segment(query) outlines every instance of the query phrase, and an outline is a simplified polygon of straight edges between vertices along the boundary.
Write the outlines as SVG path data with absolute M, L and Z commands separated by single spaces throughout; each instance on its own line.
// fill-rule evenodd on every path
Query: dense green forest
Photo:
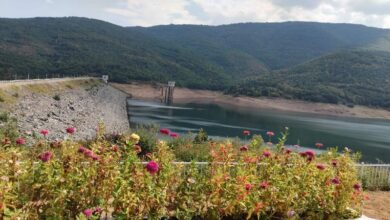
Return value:
M 386 107 L 390 107 L 390 30 L 351 24 L 334 24 L 307 22 L 261 23 L 247 23 L 216 26 L 194 25 L 168 25 L 145 28 L 141 27 L 123 27 L 98 20 L 74 17 L 60 18 L 0 19 L 0 79 L 26 78 L 29 73 L 31 78 L 64 75 L 97 75 L 108 74 L 113 81 L 124 82 L 135 80 L 165 82 L 169 80 L 175 80 L 179 86 L 192 88 L 222 90 L 229 94 L 257 96 L 280 97 L 320 102 L 341 103 L 350 105 L 357 104 Z

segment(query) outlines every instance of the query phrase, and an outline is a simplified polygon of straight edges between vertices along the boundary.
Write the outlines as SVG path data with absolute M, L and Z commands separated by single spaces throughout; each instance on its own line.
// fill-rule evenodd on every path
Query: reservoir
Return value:
M 168 106 L 160 103 L 135 100 L 128 99 L 128 106 L 129 118 L 132 126 L 148 124 L 155 124 L 162 128 L 168 128 L 183 135 L 190 132 L 195 133 L 202 127 L 210 137 L 214 138 L 235 137 L 244 138 L 243 134 L 243 130 L 249 130 L 253 134 L 260 134 L 267 141 L 266 131 L 273 131 L 275 135 L 272 142 L 276 142 L 278 137 L 285 127 L 289 127 L 289 135 L 287 143 L 289 145 L 299 144 L 301 146 L 315 149 L 315 143 L 319 142 L 324 144 L 324 148 L 337 146 L 341 150 L 347 147 L 354 151 L 359 151 L 363 154 L 362 161 L 373 163 L 381 162 L 390 163 L 390 120 L 352 118 L 346 117 L 324 116 L 311 114 L 248 108 L 242 108 L 204 103 L 175 104 Z

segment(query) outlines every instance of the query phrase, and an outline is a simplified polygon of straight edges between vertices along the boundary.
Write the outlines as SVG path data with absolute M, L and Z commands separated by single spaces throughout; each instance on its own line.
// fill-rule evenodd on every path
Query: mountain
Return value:
M 98 75 L 109 74 L 112 81 L 125 82 L 136 80 L 165 82 L 169 80 L 175 80 L 178 86 L 203 89 L 223 90 L 230 94 L 241 95 L 281 97 L 314 101 L 351 104 L 359 104 L 388 107 L 390 87 L 388 83 L 390 79 L 389 67 L 390 39 L 390 30 L 375 28 L 352 24 L 335 24 L 307 22 L 261 23 L 246 23 L 216 26 L 194 25 L 168 25 L 149 27 L 123 27 L 93 19 L 73 17 L 60 18 L 0 19 L 0 79 L 21 78 L 42 76 L 86 74 Z
M 316 102 L 337 103 L 350 105 L 357 104 L 371 106 L 378 106 L 390 108 L 390 52 L 380 51 L 358 50 L 346 51 L 327 55 L 303 64 L 294 67 L 287 70 L 277 71 L 258 77 L 248 78 L 229 88 L 226 92 L 230 94 L 237 95 L 280 97 L 291 99 L 298 99 Z

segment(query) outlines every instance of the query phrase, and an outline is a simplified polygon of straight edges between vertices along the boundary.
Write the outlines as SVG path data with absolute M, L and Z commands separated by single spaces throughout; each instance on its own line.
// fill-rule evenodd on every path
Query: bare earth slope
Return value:
M 30 134 L 45 129 L 49 130 L 48 138 L 53 139 L 62 138 L 66 135 L 65 131 L 67 127 L 75 127 L 77 131 L 74 138 L 90 138 L 94 137 L 99 122 L 103 122 L 106 128 L 106 132 L 126 132 L 129 128 L 126 106 L 126 101 L 127 95 L 120 91 L 102 83 L 95 79 L 84 79 L 80 80 L 65 80 L 45 82 L 45 81 L 30 83 L 23 82 L 0 87 L 0 94 L 6 102 L 2 102 L 2 107 L 12 113 L 10 114 L 18 119 L 18 126 L 21 131 Z
M 355 106 L 351 108 L 344 105 L 340 105 L 321 103 L 317 103 L 294 100 L 290 100 L 277 98 L 273 99 L 269 98 L 255 98 L 243 96 L 236 97 L 225 95 L 219 92 L 204 90 L 197 90 L 182 88 L 175 88 L 174 95 L 174 102 L 177 103 L 202 102 L 208 102 L 223 105 L 229 105 L 237 108 L 241 107 L 258 108 L 307 113 L 340 116 L 366 118 L 375 118 L 390 119 L 390 111 L 383 109 L 376 109 L 363 106 Z M 114 84 L 112 86 L 121 90 L 132 96 L 134 99 L 152 100 L 157 101 L 161 99 L 161 92 L 158 87 L 148 84 L 133 83 L 131 84 Z

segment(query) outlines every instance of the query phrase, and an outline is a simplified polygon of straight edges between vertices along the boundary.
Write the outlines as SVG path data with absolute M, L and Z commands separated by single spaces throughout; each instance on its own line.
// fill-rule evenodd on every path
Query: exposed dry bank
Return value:
M 129 129 L 126 106 L 126 94 L 111 87 L 103 84 L 98 79 L 68 79 L 70 80 L 48 81 L 40 81 L 31 83 L 23 82 L 0 85 L 0 109 L 11 112 L 11 115 L 17 118 L 20 131 L 28 134 L 32 134 L 42 129 L 46 129 L 50 131 L 48 137 L 49 139 L 64 138 L 66 127 L 74 127 L 78 130 L 76 138 L 90 138 L 94 136 L 96 132 L 96 128 L 99 122 L 104 122 L 107 132 L 123 132 Z
M 208 103 L 213 103 L 223 105 L 228 105 L 234 107 L 241 107 L 258 108 L 297 112 L 327 115 L 352 117 L 367 118 L 375 118 L 390 119 L 390 110 L 378 109 L 361 106 L 348 107 L 344 105 L 340 105 L 321 103 L 316 103 L 293 100 L 264 98 L 240 97 L 236 97 L 225 95 L 219 92 L 204 90 L 197 90 L 182 88 L 175 88 L 174 97 L 174 103 L 181 103 L 197 102 Z M 161 91 L 159 87 L 148 84 L 137 83 L 125 84 L 114 84 L 111 85 L 131 95 L 134 99 L 151 100 L 161 100 Z

